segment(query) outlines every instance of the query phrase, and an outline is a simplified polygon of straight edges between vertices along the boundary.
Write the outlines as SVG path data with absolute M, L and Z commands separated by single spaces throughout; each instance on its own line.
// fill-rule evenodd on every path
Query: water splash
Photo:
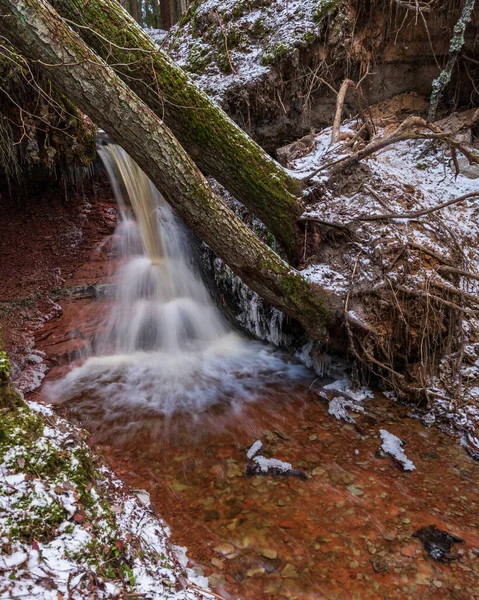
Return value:
M 230 407 L 234 412 L 246 401 L 275 395 L 280 387 L 284 391 L 310 378 L 306 369 L 290 358 L 267 346 L 243 338 L 231 330 L 212 301 L 190 258 L 191 252 L 184 227 L 145 174 L 122 149 L 112 144 L 105 144 L 99 150 L 106 168 L 121 212 L 121 218 L 116 234 L 123 263 L 117 277 L 116 298 L 104 335 L 99 336 L 95 354 L 48 390 L 64 401 L 68 401 L 75 412 L 94 429 L 123 432 L 140 430 L 151 419 L 189 413 L 197 416 L 213 405 Z

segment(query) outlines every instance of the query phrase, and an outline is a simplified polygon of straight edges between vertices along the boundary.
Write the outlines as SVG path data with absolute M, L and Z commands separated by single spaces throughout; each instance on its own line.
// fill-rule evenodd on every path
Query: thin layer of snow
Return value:
M 258 440 L 253 443 L 253 444 L 249 449 L 247 452 L 247 458 L 250 459 L 254 456 L 260 451 L 263 446 L 262 441 Z
M 416 468 L 412 461 L 408 459 L 403 449 L 403 443 L 400 438 L 384 429 L 380 429 L 380 435 L 382 442 L 381 449 L 395 458 L 398 462 L 402 464 L 405 471 L 412 471 Z
M 351 385 L 351 381 L 348 379 L 340 379 L 324 386 L 324 389 L 328 391 L 336 391 L 347 396 L 356 402 L 361 402 L 367 398 L 374 398 L 374 393 L 370 390 L 364 386 L 357 390 L 352 389 Z
M 272 458 L 267 458 L 261 455 L 257 456 L 253 459 L 254 462 L 259 468 L 262 473 L 268 473 L 270 469 L 278 470 L 284 473 L 290 472 L 292 470 L 292 466 L 290 463 L 282 461 L 278 459 Z
M 30 402 L 31 409 L 38 414 L 48 415 L 49 419 L 44 431 L 29 450 L 35 457 L 41 473 L 43 457 L 55 453 L 65 453 L 66 446 L 71 457 L 69 465 L 56 476 L 31 477 L 21 471 L 29 459 L 23 446 L 15 443 L 16 431 L 11 434 L 12 445 L 4 452 L 0 465 L 0 546 L 7 550 L 0 555 L 0 588 L 4 598 L 26 598 L 33 600 L 57 600 L 60 596 L 74 600 L 92 597 L 89 586 L 93 575 L 95 583 L 94 595 L 96 600 L 111 600 L 124 596 L 125 587 L 107 580 L 96 572 L 98 563 L 92 563 L 92 547 L 103 548 L 116 543 L 121 544 L 131 566 L 132 579 L 128 590 L 136 595 L 155 600 L 192 600 L 199 597 L 211 598 L 206 578 L 199 578 L 185 563 L 181 565 L 169 540 L 169 529 L 154 512 L 143 505 L 135 495 L 127 491 L 119 480 L 105 466 L 100 469 L 102 477 L 89 492 L 93 501 L 92 508 L 86 508 L 81 504 L 74 480 L 75 469 L 80 465 L 74 453 L 85 448 L 76 429 L 66 421 L 55 416 L 50 409 Z M 16 537 L 15 526 L 25 520 L 41 524 L 44 514 L 63 510 L 64 516 L 47 537 L 27 543 Z M 106 497 L 112 510 L 104 521 Z M 205 590 L 191 589 L 188 583 L 194 583 Z M 129 539 L 134 539 L 135 543 L 130 550 Z M 94 518 L 94 533 L 90 520 Z
M 313 17 L 328 0 L 273 0 L 262 5 L 260 11 L 255 5 L 242 2 L 238 0 L 208 0 L 195 7 L 195 16 L 186 25 L 172 32 L 169 45 L 170 54 L 177 63 L 191 73 L 191 77 L 212 97 L 221 102 L 229 88 L 247 86 L 265 78 L 270 70 L 270 65 L 276 54 L 288 53 L 311 42 L 310 38 L 311 34 L 319 35 L 320 29 Z M 221 71 L 216 61 L 218 57 L 214 47 L 220 48 L 223 54 L 223 34 L 216 17 L 216 12 L 219 14 L 225 34 L 233 33 L 241 38 L 239 44 L 229 44 L 229 56 L 236 72 L 226 73 Z M 195 72 L 195 62 L 199 60 L 205 65 L 199 74 Z M 236 15 L 239 9 L 242 14 L 230 21 L 230 15 Z M 214 42 L 212 45 L 210 33 L 213 28 Z M 199 28 L 200 36 L 196 33 Z
M 314 264 L 299 272 L 306 278 L 306 279 L 313 283 L 317 283 L 327 290 L 338 292 L 346 290 L 349 284 L 348 278 L 343 274 L 331 268 L 331 266 L 327 264 Z

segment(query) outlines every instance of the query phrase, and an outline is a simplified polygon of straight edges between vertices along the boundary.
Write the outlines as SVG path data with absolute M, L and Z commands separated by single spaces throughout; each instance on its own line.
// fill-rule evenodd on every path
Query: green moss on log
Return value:
M 89 0 L 88 4 L 82 0 L 53 0 L 52 4 L 61 15 L 82 26 L 76 30 L 95 51 L 114 66 L 120 76 L 167 124 L 204 173 L 211 175 L 264 222 L 291 258 L 295 255 L 296 219 L 301 212 L 299 200 L 300 184 L 272 159 L 196 86 L 189 79 L 186 73 L 176 66 L 168 56 L 157 48 L 147 34 L 140 29 L 115 0 Z M 204 65 L 198 50 L 195 68 L 201 70 Z M 195 14 L 193 6 L 184 18 L 193 19 Z
M 16 409 L 24 404 L 20 394 L 15 389 L 11 380 L 11 366 L 7 354 L 3 349 L 2 335 L 0 331 L 0 410 L 7 412 Z

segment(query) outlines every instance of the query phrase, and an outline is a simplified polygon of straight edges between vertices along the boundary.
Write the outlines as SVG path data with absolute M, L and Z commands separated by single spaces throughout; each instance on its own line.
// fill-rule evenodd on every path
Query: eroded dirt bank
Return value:
M 0 279 L 1 283 L 0 306 L 0 319 L 4 344 L 11 359 L 15 384 L 20 391 L 28 392 L 40 382 L 46 369 L 41 363 L 41 346 L 50 347 L 44 362 L 48 368 L 69 363 L 89 342 L 97 324 L 100 305 L 84 301 L 96 294 L 94 286 L 100 282 L 107 283 L 112 267 L 111 244 L 103 243 L 114 231 L 117 220 L 117 209 L 105 177 L 97 176 L 93 180 L 84 182 L 83 189 L 67 194 L 53 185 L 12 196 L 2 195 L 0 250 Z M 68 314 L 68 297 L 75 299 L 75 310 L 81 312 L 83 305 L 93 306 L 94 312 L 90 338 L 78 332 L 74 327 L 75 318 Z M 55 331 L 59 331 L 59 339 L 69 341 L 65 346 L 58 345 Z

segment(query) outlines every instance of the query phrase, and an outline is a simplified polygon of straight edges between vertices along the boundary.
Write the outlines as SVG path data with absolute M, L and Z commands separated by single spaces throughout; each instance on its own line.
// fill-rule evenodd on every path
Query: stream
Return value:
M 245 600 L 263 598 L 332 599 L 452 598 L 460 600 L 479 598 L 478 463 L 473 461 L 455 441 L 437 429 L 427 428 L 404 407 L 379 392 L 367 395 L 361 404 L 365 411 L 354 416 L 356 424 L 346 423 L 328 413 L 328 403 L 320 394 L 323 382 L 291 356 L 272 347 L 242 337 L 230 327 L 212 301 L 197 271 L 184 227 L 136 164 L 119 147 L 105 143 L 100 150 L 122 216 L 114 240 L 118 271 L 114 277 L 115 298 L 104 300 L 102 318 L 95 322 L 95 342 L 66 374 L 43 385 L 43 398 L 56 403 L 91 432 L 91 443 L 131 488 L 146 490 L 162 518 L 170 525 L 173 543 L 187 547 L 191 565 L 209 580 L 211 588 L 222 598 Z M 431 524 L 460 538 L 445 563 L 431 558 L 414 532 Z M 403 439 L 405 452 L 417 468 L 405 473 L 390 457 L 379 452 L 381 428 Z M 255 461 L 246 454 L 257 439 L 263 444 L 259 454 L 291 464 L 292 470 L 254 474 L 245 469 Z M 77 327 L 92 321 L 71 304 L 65 318 Z

